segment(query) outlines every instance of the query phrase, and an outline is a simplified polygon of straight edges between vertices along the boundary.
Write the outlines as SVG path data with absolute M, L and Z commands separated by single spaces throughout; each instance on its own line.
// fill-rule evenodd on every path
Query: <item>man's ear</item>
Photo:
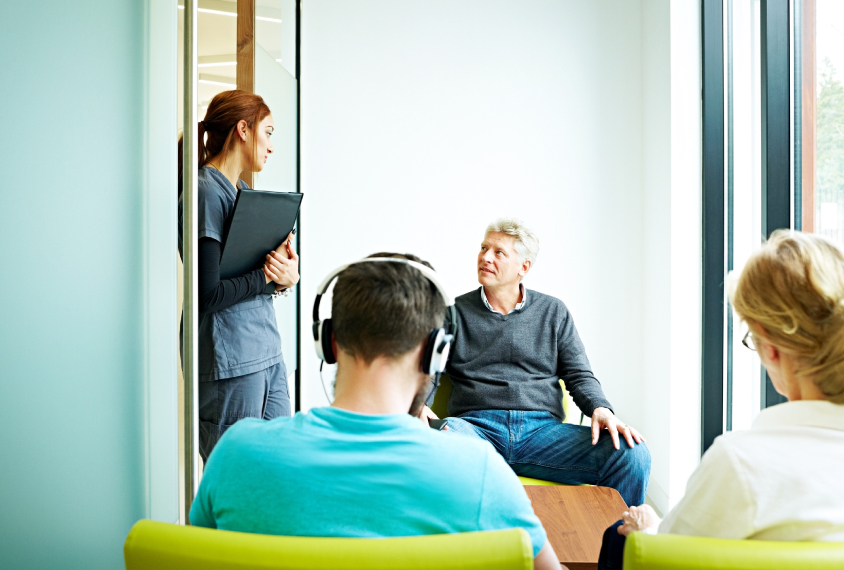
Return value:
M 522 266 L 520 271 L 519 274 L 523 277 L 528 273 L 532 265 L 532 261 L 526 259 L 522 262 Z
M 332 331 L 331 336 L 331 345 L 333 353 L 335 356 L 335 363 L 337 359 L 337 355 L 338 355 L 340 350 L 338 344 L 337 344 L 335 335 Z

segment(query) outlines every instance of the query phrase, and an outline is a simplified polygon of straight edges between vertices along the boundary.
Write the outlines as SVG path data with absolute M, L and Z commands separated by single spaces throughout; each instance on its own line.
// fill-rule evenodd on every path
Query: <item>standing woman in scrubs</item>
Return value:
M 298 283 L 298 256 L 290 245 L 290 236 L 274 251 L 268 252 L 263 266 L 231 279 L 220 279 L 220 263 L 223 243 L 231 222 L 238 190 L 248 186 L 238 177 L 242 171 L 260 172 L 272 151 L 273 120 L 269 108 L 260 96 L 238 89 L 217 94 L 210 103 L 204 119 L 199 124 L 198 216 L 199 394 L 199 439 L 200 455 L 206 462 L 216 443 L 225 431 L 238 420 L 248 417 L 270 419 L 291 414 L 287 377 L 272 299 Z M 179 247 L 182 252 L 182 143 L 179 139 Z

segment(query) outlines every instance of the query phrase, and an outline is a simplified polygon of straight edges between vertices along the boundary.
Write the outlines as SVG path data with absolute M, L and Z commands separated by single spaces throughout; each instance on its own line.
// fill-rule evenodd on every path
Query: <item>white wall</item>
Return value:
M 700 60 L 699 12 L 696 0 L 644 0 L 642 53 L 644 82 L 643 109 L 643 257 L 643 362 L 641 392 L 642 431 L 646 434 L 653 459 L 649 496 L 658 510 L 665 512 L 682 497 L 689 474 L 697 465 L 700 456 L 701 286 Z
M 643 31 L 642 46 L 643 72 L 643 142 L 642 146 L 643 184 L 643 312 L 646 317 L 642 321 L 643 355 L 641 408 L 652 412 L 643 414 L 640 428 L 647 438 L 652 457 L 652 475 L 648 493 L 655 506 L 663 513 L 667 510 L 670 442 L 668 434 L 664 431 L 670 404 L 670 391 L 665 384 L 670 377 L 671 315 L 671 288 L 671 225 L 665 221 L 671 219 L 671 95 L 670 76 L 671 52 L 670 7 L 663 0 L 644 0 L 643 5 Z
M 176 168 L 175 121 L 175 5 L 165 0 L 86 0 L 78 2 L 0 3 L 0 51 L 3 55 L 1 122 L 11 135 L 0 139 L 0 163 L 7 175 L 2 195 L 4 220 L 0 225 L 0 262 L 6 278 L 0 289 L 0 400 L 5 406 L 0 418 L 0 567 L 32 570 L 61 568 L 112 569 L 123 567 L 123 543 L 132 523 L 145 516 L 174 521 L 178 513 L 176 408 L 175 259 Z
M 175 523 L 179 518 L 179 379 L 179 344 L 177 306 L 177 228 L 175 222 L 177 215 L 176 185 L 177 173 L 177 156 L 171 143 L 175 139 L 177 104 L 172 95 L 177 89 L 177 19 L 169 0 L 147 0 L 144 36 L 145 59 L 144 96 L 144 258 L 145 297 L 144 314 L 146 394 L 146 455 L 148 518 Z
M 702 263 L 701 112 L 700 97 L 701 51 L 699 3 L 694 0 L 671 1 L 670 25 L 671 40 L 671 212 L 669 220 L 671 231 L 671 289 L 670 308 L 671 344 L 668 349 L 671 365 L 667 386 L 670 391 L 668 416 L 659 437 L 670 437 L 668 491 L 669 507 L 673 507 L 684 493 L 687 479 L 699 462 L 701 437 L 700 418 L 702 325 L 701 316 Z
M 302 274 L 304 314 L 308 313 L 316 284 L 335 266 L 379 250 L 412 251 L 433 263 L 454 295 L 476 288 L 475 258 L 485 225 L 496 216 L 517 215 L 534 225 L 542 240 L 542 251 L 526 285 L 563 298 L 574 314 L 596 372 L 618 411 L 632 422 L 638 413 L 641 344 L 637 329 L 641 318 L 641 138 L 640 7 L 638 2 L 534 2 L 518 6 L 502 1 L 307 1 L 303 9 L 302 52 L 302 187 L 306 195 L 303 205 Z M 303 407 L 325 404 L 316 374 L 317 361 L 308 345 L 303 349 Z M 302 338 L 310 338 L 310 323 L 305 319 Z
M 542 239 L 542 251 L 525 285 L 562 298 L 572 310 L 594 369 L 620 418 L 642 428 L 654 451 L 657 505 L 667 509 L 675 475 L 686 474 L 699 453 L 699 317 L 700 214 L 698 21 L 695 1 L 642 0 L 525 2 L 410 0 L 404 2 L 309 0 L 303 6 L 301 101 L 302 215 L 303 407 L 326 405 L 310 340 L 310 309 L 316 286 L 333 267 L 379 250 L 409 251 L 431 261 L 455 296 L 477 286 L 473 264 L 485 225 L 496 216 L 517 215 L 533 225 Z M 673 454 L 685 458 L 685 467 L 675 468 Z

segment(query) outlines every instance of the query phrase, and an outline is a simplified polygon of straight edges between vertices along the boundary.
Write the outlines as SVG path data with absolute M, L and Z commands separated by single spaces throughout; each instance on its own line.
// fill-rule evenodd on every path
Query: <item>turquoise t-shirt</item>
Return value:
M 287 418 L 270 420 L 242 419 L 224 434 L 210 457 L 189 516 L 193 525 L 236 531 L 295 536 L 356 537 L 382 537 L 436 534 L 523 527 L 530 535 L 535 557 L 546 542 L 546 535 L 519 480 L 490 444 L 479 439 L 451 436 L 428 428 L 410 415 L 364 415 L 336 408 L 319 408 Z

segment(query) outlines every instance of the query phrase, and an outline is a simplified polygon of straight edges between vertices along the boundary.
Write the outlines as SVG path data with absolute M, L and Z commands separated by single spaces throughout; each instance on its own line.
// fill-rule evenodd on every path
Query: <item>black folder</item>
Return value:
M 220 279 L 226 279 L 236 277 L 259 268 L 264 264 L 266 255 L 279 246 L 293 229 L 299 212 L 303 194 L 240 189 L 237 196 L 231 223 L 224 240 L 220 269 Z

